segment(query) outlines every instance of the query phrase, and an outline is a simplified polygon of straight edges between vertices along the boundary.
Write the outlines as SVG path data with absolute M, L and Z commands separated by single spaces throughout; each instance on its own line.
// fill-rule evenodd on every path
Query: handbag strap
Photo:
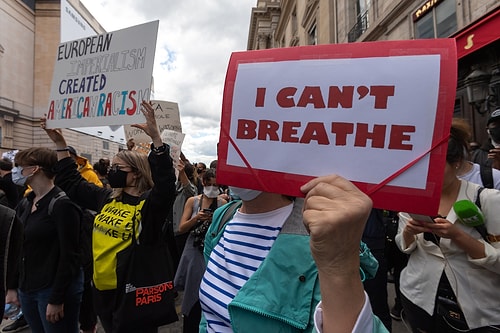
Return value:
M 476 226 L 474 226 L 474 227 L 485 241 L 488 243 L 490 243 L 490 241 L 488 237 L 488 232 L 486 227 L 484 223 L 483 224 Z M 475 202 L 476 206 L 481 210 L 481 202 L 480 198 L 481 192 L 486 188 L 482 187 L 479 187 L 481 188 L 478 188 L 477 194 Z

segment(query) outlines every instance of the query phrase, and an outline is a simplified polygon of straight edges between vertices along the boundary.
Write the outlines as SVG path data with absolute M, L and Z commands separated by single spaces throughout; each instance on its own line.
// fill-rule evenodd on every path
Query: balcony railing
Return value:
M 366 11 L 358 16 L 357 22 L 349 32 L 348 35 L 348 42 L 355 42 L 368 28 L 368 10 L 366 10 Z

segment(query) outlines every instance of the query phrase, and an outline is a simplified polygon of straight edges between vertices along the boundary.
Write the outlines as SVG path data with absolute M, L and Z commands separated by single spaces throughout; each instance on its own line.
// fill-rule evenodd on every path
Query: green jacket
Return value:
M 303 199 L 296 199 L 293 210 L 284 225 L 269 253 L 258 269 L 240 290 L 228 307 L 234 333 L 251 332 L 315 332 L 313 315 L 316 307 L 321 298 L 317 268 L 310 252 L 309 236 L 302 222 L 302 207 Z M 207 262 L 211 252 L 219 240 L 223 232 L 218 228 L 225 211 L 230 207 L 231 203 L 217 210 L 214 214 L 213 221 L 207 233 L 205 241 L 205 258 Z M 373 277 L 379 265 L 362 242 L 361 266 L 360 270 L 363 277 Z M 374 328 L 374 332 L 386 332 L 378 318 L 374 316 Z M 206 332 L 206 323 L 203 317 L 200 327 L 200 332 Z

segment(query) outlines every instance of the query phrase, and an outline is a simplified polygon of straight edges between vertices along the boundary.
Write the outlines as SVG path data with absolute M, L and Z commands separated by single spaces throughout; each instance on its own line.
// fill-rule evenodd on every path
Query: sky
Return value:
M 164 100 L 178 103 L 183 131 L 186 135 L 182 148 L 183 153 L 192 162 L 203 162 L 207 164 L 216 159 L 216 145 L 218 141 L 221 109 L 225 76 L 230 56 L 233 51 L 246 51 L 252 7 L 256 6 L 258 0 L 150 0 L 146 1 L 130 0 L 79 0 L 108 32 L 152 21 L 159 20 L 159 27 L 153 73 L 154 81 L 154 95 L 151 99 Z M 108 131 L 117 138 L 125 137 L 121 128 L 114 132 Z

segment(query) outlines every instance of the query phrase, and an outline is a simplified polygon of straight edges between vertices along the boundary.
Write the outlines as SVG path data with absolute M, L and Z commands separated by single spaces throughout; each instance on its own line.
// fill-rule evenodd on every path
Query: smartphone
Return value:
M 207 214 L 211 214 L 214 212 L 210 209 L 208 208 L 205 208 L 204 210 L 203 208 L 203 212 Z
M 423 222 L 428 222 L 435 223 L 434 219 L 431 216 L 418 214 L 409 213 L 409 214 L 413 220 Z

